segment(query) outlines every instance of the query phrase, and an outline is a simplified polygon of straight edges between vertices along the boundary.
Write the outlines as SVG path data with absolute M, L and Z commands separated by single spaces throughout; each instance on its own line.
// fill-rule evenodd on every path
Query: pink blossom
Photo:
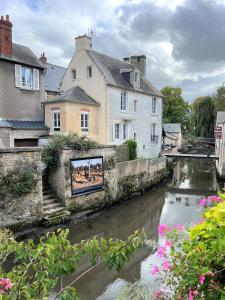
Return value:
M 165 254 L 166 249 L 164 245 L 163 247 L 159 247 L 157 251 L 157 256 L 162 258 Z
M 171 240 L 166 240 L 166 242 L 164 246 L 166 249 L 167 247 L 170 248 L 174 245 L 173 244 Z
M 202 286 L 205 280 L 205 276 L 204 275 L 200 275 L 199 278 L 199 282 Z
M 195 296 L 199 295 L 199 294 L 198 290 L 194 290 L 196 291 L 193 291 L 193 295 Z
M 2 293 L 7 292 L 12 288 L 13 285 L 11 281 L 9 280 L 11 279 L 5 278 L 0 278 L 0 294 L 4 294 Z
M 162 265 L 164 270 L 169 270 L 171 267 L 168 261 L 166 259 L 163 263 L 163 265 Z
M 161 295 L 161 291 L 160 290 L 156 290 L 153 292 L 153 296 L 156 298 L 160 297 Z
M 169 226 L 165 224 L 161 224 L 158 226 L 158 230 L 159 236 L 163 237 L 165 233 L 165 232 L 169 232 L 171 230 Z
M 159 272 L 160 270 L 158 266 L 153 266 L 151 272 L 151 273 L 153 276 Z
M 207 201 L 207 199 L 206 198 L 202 198 L 199 203 L 200 206 L 205 206 Z
M 217 195 L 213 195 L 209 197 L 209 200 L 212 202 L 220 202 L 221 200 Z
M 175 224 L 174 227 L 174 229 L 178 231 L 178 232 L 182 232 L 184 228 L 185 227 L 181 224 Z
M 194 299 L 193 296 L 192 292 L 189 288 L 188 300 L 193 300 Z

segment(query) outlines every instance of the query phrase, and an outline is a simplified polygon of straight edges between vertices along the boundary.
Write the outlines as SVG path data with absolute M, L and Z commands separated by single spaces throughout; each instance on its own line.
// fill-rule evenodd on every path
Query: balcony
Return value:
M 151 143 L 158 144 L 159 136 L 157 135 L 151 135 Z

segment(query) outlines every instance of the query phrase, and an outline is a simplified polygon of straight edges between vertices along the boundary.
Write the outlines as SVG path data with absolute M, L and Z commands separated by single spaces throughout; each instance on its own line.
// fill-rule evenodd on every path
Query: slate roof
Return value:
M 174 133 L 180 133 L 181 131 L 181 124 L 179 123 L 164 123 L 163 126 L 163 128 L 165 132 Z
M 134 66 L 128 63 L 111 57 L 95 51 L 93 50 L 87 50 L 87 52 L 91 58 L 96 64 L 100 70 L 103 74 L 106 80 L 109 85 L 118 86 L 118 87 L 136 91 L 141 92 L 152 95 L 154 95 L 162 97 L 161 93 L 146 79 L 142 77 L 141 76 L 140 84 L 140 88 L 134 88 L 132 84 L 121 74 L 121 69 L 129 69 L 134 70 L 135 68 Z
M 1 120 L 0 118 L 0 128 L 4 128 L 21 129 L 31 130 L 44 129 L 50 129 L 43 123 L 45 122 L 39 121 L 30 121 L 12 120 Z
M 46 67 L 45 80 L 45 89 L 48 91 L 55 92 L 59 92 L 60 83 L 64 74 L 65 74 L 66 68 L 48 63 L 44 66 Z
M 85 91 L 78 86 L 76 86 L 72 88 L 63 92 L 58 96 L 49 100 L 44 102 L 44 104 L 59 102 L 67 101 L 71 102 L 75 102 L 80 103 L 94 105 L 100 105 L 100 104 L 88 95 L 85 92 Z
M 217 117 L 216 121 L 217 125 L 219 123 L 225 123 L 225 111 L 218 111 L 217 113 Z
M 44 69 L 44 67 L 40 62 L 33 52 L 26 46 L 14 43 L 12 45 L 12 55 L 11 57 L 2 55 L 0 55 L 0 60 L 5 60 L 30 66 L 36 67 L 42 69 Z

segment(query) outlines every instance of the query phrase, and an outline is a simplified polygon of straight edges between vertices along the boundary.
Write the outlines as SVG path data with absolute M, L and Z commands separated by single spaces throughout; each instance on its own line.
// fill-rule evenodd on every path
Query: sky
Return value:
M 196 97 L 215 94 L 217 88 L 225 82 L 225 0 L 4 0 L 0 0 L 0 15 L 9 14 L 13 25 L 13 41 L 22 44 L 29 46 L 38 57 L 44 51 L 50 63 L 67 67 L 75 50 L 74 38 L 79 35 L 88 34 L 91 28 L 94 32 L 93 41 L 93 49 L 119 59 L 133 55 L 140 55 L 145 54 L 147 58 L 147 78 L 159 89 L 165 86 L 182 87 L 184 99 L 191 103 Z

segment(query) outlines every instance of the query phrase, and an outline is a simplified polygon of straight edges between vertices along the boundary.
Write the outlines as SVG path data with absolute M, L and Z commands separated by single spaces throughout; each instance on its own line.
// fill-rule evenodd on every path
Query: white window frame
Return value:
M 135 84 L 139 86 L 140 84 L 140 72 L 136 71 L 134 73 L 134 80 Z
M 87 69 L 87 77 L 90 78 L 94 75 L 93 74 L 92 66 L 88 66 Z
M 154 97 L 152 99 L 152 114 L 157 114 L 157 99 L 158 98 Z
M 81 131 L 84 132 L 88 132 L 89 130 L 89 112 L 83 111 L 81 111 L 81 115 L 80 119 L 81 123 Z
M 15 64 L 15 86 L 21 88 L 19 89 L 34 90 L 39 90 L 39 69 L 28 67 L 29 66 Z M 28 69 L 29 71 L 30 75 L 29 77 L 28 75 Z M 24 76 L 24 81 L 23 79 Z
M 120 140 L 120 125 L 122 124 L 118 123 L 114 123 L 113 126 L 113 140 Z
M 54 132 L 61 131 L 61 115 L 60 110 L 55 110 L 51 113 L 53 113 L 53 130 Z
M 135 99 L 133 102 L 133 109 L 134 113 L 137 113 L 137 108 L 138 100 Z
M 123 135 L 123 140 L 129 139 L 128 138 L 128 124 L 126 123 L 122 123 L 123 133 L 122 131 Z
M 120 107 L 121 112 L 127 112 L 128 110 L 128 95 L 127 91 L 121 91 L 121 94 Z

